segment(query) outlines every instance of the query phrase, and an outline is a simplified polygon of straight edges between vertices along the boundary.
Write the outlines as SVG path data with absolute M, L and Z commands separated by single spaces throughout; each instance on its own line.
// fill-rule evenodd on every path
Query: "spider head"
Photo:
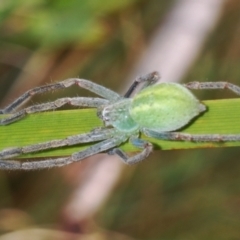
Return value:
M 115 103 L 105 106 L 102 110 L 100 109 L 97 114 L 99 118 L 103 121 L 105 126 L 112 126 L 122 132 L 131 132 L 136 130 L 140 127 L 134 121 L 131 117 L 129 113 L 129 108 L 131 104 L 132 99 L 123 99 Z

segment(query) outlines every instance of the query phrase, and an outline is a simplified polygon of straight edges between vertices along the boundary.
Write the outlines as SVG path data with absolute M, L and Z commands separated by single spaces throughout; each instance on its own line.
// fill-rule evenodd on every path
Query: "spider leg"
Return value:
M 143 130 L 144 134 L 150 137 L 151 137 L 164 140 L 183 141 L 198 142 L 229 142 L 240 141 L 240 134 L 193 134 L 177 132 L 160 132 L 149 130 Z
M 25 103 L 32 97 L 35 95 L 56 90 L 63 89 L 70 87 L 74 85 L 78 85 L 80 87 L 88 90 L 95 93 L 100 96 L 109 100 L 114 101 L 115 101 L 122 98 L 121 96 L 113 91 L 102 86 L 92 82 L 88 80 L 75 78 L 72 78 L 56 83 L 42 86 L 31 89 L 26 92 L 6 107 L 5 108 L 0 110 L 0 114 L 4 114 L 13 112 L 16 109 L 20 107 Z
M 55 167 L 60 167 L 75 162 L 80 161 L 88 157 L 96 154 L 110 149 L 113 148 L 118 145 L 122 142 L 122 138 L 111 138 L 109 139 L 108 139 L 93 145 L 85 150 L 74 153 L 71 156 L 62 158 L 50 159 L 45 160 L 41 161 L 35 161 L 23 162 L 19 161 L 9 160 L 0 161 L 0 168 L 2 169 L 15 170 L 28 170 L 41 169 Z
M 52 110 L 59 108 L 66 104 L 69 104 L 73 106 L 78 106 L 92 108 L 98 107 L 109 103 L 109 101 L 105 99 L 97 98 L 80 97 L 76 97 L 74 98 L 62 98 L 55 100 L 56 101 L 41 104 L 33 105 L 29 107 L 23 109 L 13 114 L 9 117 L 1 119 L 0 120 L 0 125 L 6 125 L 16 121 L 22 118 L 28 114 L 45 111 Z
M 49 149 L 52 149 L 65 146 L 70 146 L 75 145 L 81 143 L 85 143 L 99 141 L 103 140 L 108 139 L 114 136 L 116 130 L 112 129 L 101 129 L 99 130 L 95 130 L 88 133 L 81 134 L 75 135 L 70 136 L 63 139 L 58 139 L 44 142 L 26 146 L 20 147 L 14 147 L 5 149 L 1 151 L 0 152 L 0 161 L 4 159 L 7 159 L 19 156 L 24 154 L 37 152 Z
M 109 154 L 115 154 L 119 156 L 123 162 L 129 165 L 135 164 L 143 160 L 148 157 L 148 156 L 152 151 L 153 147 L 151 143 L 148 142 L 138 138 L 130 138 L 131 143 L 137 147 L 143 149 L 141 152 L 131 157 L 130 157 L 124 152 L 120 149 L 119 148 L 115 148 L 110 151 L 109 150 Z
M 238 95 L 240 95 L 240 87 L 236 85 L 226 82 L 190 82 L 182 85 L 190 89 L 223 89 L 228 89 Z
M 141 87 L 139 91 L 140 91 L 148 86 L 155 84 L 160 78 L 160 77 L 159 73 L 155 71 L 155 72 L 150 73 L 145 75 L 140 76 L 135 79 L 133 83 L 127 91 L 124 96 L 126 98 L 130 98 L 133 94 L 135 90 L 139 85 L 140 83 L 145 82 L 143 86 Z

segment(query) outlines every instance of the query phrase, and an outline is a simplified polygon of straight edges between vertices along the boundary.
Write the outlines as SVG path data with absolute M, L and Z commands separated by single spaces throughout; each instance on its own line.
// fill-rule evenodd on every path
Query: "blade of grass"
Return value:
M 47 112 L 30 115 L 23 119 L 15 123 L 5 126 L 0 126 L 0 150 L 15 146 L 24 146 L 32 144 L 51 140 L 64 138 L 68 136 L 87 132 L 95 128 L 102 126 L 100 119 L 96 115 L 96 109 L 81 109 L 79 110 L 72 110 Z M 208 108 L 207 112 L 197 118 L 182 130 L 182 132 L 205 134 L 217 133 L 222 134 L 240 134 L 240 128 L 239 124 L 240 116 L 240 99 L 226 99 L 222 100 L 218 100 L 204 101 Z M 166 141 L 155 139 L 151 139 L 143 136 L 144 139 L 147 139 L 155 144 L 155 148 L 163 150 L 198 148 L 221 147 L 240 146 L 240 142 L 216 143 L 200 143 L 173 141 Z M 44 151 L 34 154 L 30 154 L 23 156 L 28 158 L 43 157 L 65 156 L 77 151 L 82 150 L 93 143 Z M 121 147 L 128 152 L 135 152 L 140 150 L 128 143 L 127 143 Z

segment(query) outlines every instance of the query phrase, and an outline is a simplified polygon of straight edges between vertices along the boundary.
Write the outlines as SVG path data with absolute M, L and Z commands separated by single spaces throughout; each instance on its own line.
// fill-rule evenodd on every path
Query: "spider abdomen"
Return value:
M 176 83 L 161 83 L 161 84 L 150 86 L 144 89 L 140 92 L 134 97 L 131 105 L 129 111 L 132 118 L 140 127 L 160 131 L 172 131 L 180 128 L 186 125 L 189 121 L 200 113 L 200 112 L 205 111 L 206 107 L 202 104 L 199 101 L 188 89 L 181 85 Z

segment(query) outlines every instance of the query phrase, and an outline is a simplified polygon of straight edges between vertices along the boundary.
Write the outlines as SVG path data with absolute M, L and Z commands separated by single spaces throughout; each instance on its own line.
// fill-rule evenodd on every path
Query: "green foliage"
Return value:
M 59 47 L 71 43 L 84 44 L 88 45 L 94 43 L 103 37 L 111 28 L 109 25 L 108 21 L 104 21 L 104 17 L 117 12 L 134 4 L 137 0 L 127 0 L 115 2 L 108 0 L 103 2 L 94 0 L 86 1 L 77 1 L 73 0 L 69 1 L 50 1 L 40 0 L 34 1 L 18 0 L 16 1 L 12 1 L 4 2 L 3 5 L 5 5 L 0 13 L 0 19 L 4 20 L 9 20 L 8 17 L 13 21 L 18 21 L 18 25 L 21 29 L 21 33 L 17 34 L 21 41 L 27 41 L 32 45 L 42 45 L 45 47 Z M 24 38 L 27 36 L 28 40 Z M 11 29 L 14 31 L 17 29 Z
M 16 146 L 23 146 L 51 140 L 64 138 L 68 136 L 88 132 L 97 127 L 101 127 L 101 121 L 96 115 L 96 110 L 92 109 L 83 109 L 81 110 L 76 110 L 58 111 L 41 113 L 28 116 L 18 122 L 5 126 L 0 126 L 0 149 Z M 213 133 L 226 134 L 240 134 L 240 130 L 238 124 L 240 117 L 240 111 L 238 111 L 238 107 L 240 104 L 240 99 L 227 99 L 229 100 L 207 101 L 205 103 L 209 110 L 182 130 L 185 132 L 200 134 L 209 134 Z M 143 138 L 147 139 L 155 144 L 155 149 L 167 150 L 180 149 L 219 147 L 236 146 L 240 146 L 240 142 L 220 143 L 200 143 L 173 141 L 166 141 L 147 138 L 143 136 Z M 88 144 L 82 144 L 78 146 L 69 147 L 65 147 L 58 149 L 44 151 L 40 153 L 22 156 L 34 158 L 37 157 L 60 156 L 65 156 L 85 148 L 93 143 Z M 127 143 L 122 146 L 125 151 L 130 152 L 135 152 L 140 150 L 128 143 Z

